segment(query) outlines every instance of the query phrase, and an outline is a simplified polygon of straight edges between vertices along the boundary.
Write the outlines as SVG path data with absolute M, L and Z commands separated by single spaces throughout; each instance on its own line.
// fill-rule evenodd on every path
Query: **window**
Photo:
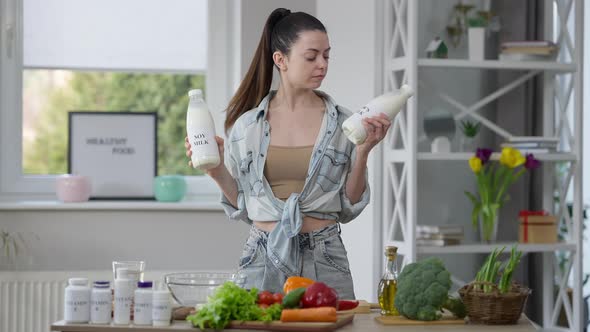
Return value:
M 208 18 L 213 10 L 223 14 L 227 8 L 208 0 L 0 0 L 0 22 L 3 28 L 0 67 L 2 78 L 0 86 L 0 190 L 4 196 L 21 196 L 25 197 L 53 195 L 54 175 L 67 172 L 67 111 L 157 111 L 159 120 L 158 147 L 158 174 L 199 174 L 187 167 L 188 160 L 184 154 L 184 119 L 188 100 L 187 91 L 192 88 L 204 88 L 209 103 L 222 104 L 225 96 L 209 96 L 207 86 L 217 71 L 209 70 L 220 60 L 208 61 L 210 39 Z M 194 176 L 189 182 L 195 184 L 194 193 L 213 194 L 216 188 L 207 177 Z M 216 53 L 223 53 L 224 43 L 213 43 Z M 224 84 L 224 79 L 217 79 L 215 84 Z
M 51 175 L 67 173 L 67 165 L 68 111 L 158 111 L 158 174 L 196 174 L 185 164 L 185 151 L 182 143 L 184 139 L 184 122 L 188 100 L 187 91 L 191 88 L 204 88 L 204 74 L 165 74 L 126 72 L 65 70 L 53 69 L 23 69 L 22 124 L 22 174 L 27 175 Z

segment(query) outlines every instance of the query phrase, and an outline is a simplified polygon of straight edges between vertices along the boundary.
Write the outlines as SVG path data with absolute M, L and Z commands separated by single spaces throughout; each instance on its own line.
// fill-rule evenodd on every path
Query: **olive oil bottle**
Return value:
M 387 259 L 387 263 L 385 272 L 379 283 L 378 292 L 378 298 L 381 309 L 381 315 L 391 316 L 395 316 L 399 315 L 394 303 L 396 294 L 398 277 L 396 260 L 397 256 L 397 247 L 393 246 L 387 246 L 385 249 L 385 255 Z

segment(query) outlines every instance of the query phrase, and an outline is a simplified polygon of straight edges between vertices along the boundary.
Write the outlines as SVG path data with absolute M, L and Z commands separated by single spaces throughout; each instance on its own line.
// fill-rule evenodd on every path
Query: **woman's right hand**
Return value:
M 220 162 L 218 166 L 205 170 L 208 175 L 214 178 L 221 173 L 222 169 L 225 167 L 224 162 L 224 139 L 218 136 L 214 136 L 217 143 L 220 157 Z M 193 167 L 192 161 L 190 160 L 192 155 L 191 147 L 187 137 L 185 137 L 185 143 L 186 155 L 189 159 L 188 166 Z

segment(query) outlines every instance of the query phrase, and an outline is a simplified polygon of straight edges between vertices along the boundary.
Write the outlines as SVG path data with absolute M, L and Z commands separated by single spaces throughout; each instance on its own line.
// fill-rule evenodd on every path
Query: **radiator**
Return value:
M 44 271 L 16 272 L 6 272 L 0 271 L 0 332 L 49 332 L 51 323 L 63 319 L 64 301 L 64 293 L 68 277 L 84 277 L 89 279 L 90 283 L 95 280 L 112 280 L 112 271 L 66 271 L 48 272 Z M 163 276 L 166 272 L 146 272 L 144 279 L 155 281 L 154 289 L 164 289 Z

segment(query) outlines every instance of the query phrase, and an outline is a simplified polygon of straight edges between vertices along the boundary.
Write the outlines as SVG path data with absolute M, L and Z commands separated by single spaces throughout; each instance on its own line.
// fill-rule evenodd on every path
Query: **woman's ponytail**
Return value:
M 226 133 L 235 122 L 241 115 L 259 104 L 262 99 L 268 94 L 272 83 L 274 62 L 272 58 L 271 39 L 272 33 L 274 28 L 279 21 L 290 14 L 290 10 L 282 8 L 277 8 L 269 16 L 265 24 L 262 35 L 250 66 L 236 93 L 230 101 L 227 110 L 227 114 L 224 126 Z

